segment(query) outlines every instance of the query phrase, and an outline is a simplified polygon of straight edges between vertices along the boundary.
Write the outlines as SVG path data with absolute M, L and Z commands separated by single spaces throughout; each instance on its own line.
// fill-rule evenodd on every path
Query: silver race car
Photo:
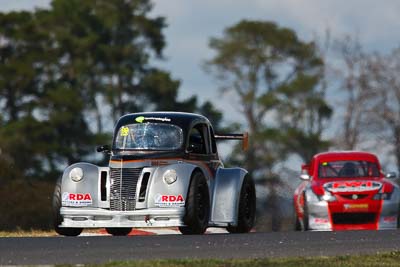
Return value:
M 108 233 L 114 235 L 127 235 L 133 227 L 178 227 L 182 234 L 203 234 L 209 226 L 226 228 L 231 233 L 249 232 L 253 226 L 255 218 L 256 200 L 254 183 L 243 168 L 224 168 L 217 151 L 216 139 L 241 139 L 245 147 L 248 141 L 247 134 L 231 134 L 221 135 L 215 134 L 209 120 L 203 116 L 195 114 L 171 112 L 127 114 L 118 120 L 115 127 L 111 146 L 100 146 L 96 150 L 110 155 L 109 167 L 101 167 L 88 163 L 80 162 L 67 167 L 56 185 L 53 200 L 54 226 L 57 233 L 67 236 L 78 236 L 84 228 L 105 228 Z

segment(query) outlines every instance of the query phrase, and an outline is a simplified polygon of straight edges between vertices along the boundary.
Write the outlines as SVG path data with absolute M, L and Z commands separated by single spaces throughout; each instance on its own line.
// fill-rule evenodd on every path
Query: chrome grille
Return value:
M 110 190 L 110 209 L 120 211 L 128 211 L 135 210 L 136 202 L 136 192 L 137 184 L 143 168 L 110 168 L 110 179 L 111 183 Z

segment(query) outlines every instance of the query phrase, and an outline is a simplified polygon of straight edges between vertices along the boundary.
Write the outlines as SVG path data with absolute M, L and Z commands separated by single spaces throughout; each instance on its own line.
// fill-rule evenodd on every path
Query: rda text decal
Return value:
M 87 206 L 92 204 L 92 198 L 90 193 L 72 193 L 64 192 L 62 195 L 62 205 L 65 206 Z
M 159 207 L 181 207 L 185 205 L 185 201 L 182 195 L 181 194 L 177 195 L 165 195 L 157 194 L 155 197 L 155 205 Z

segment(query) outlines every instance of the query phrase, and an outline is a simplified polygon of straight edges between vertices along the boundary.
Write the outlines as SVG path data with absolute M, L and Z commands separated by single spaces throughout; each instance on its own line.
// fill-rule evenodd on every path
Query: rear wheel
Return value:
M 400 228 L 400 207 L 399 205 L 397 220 L 397 228 Z
M 295 216 L 294 229 L 296 231 L 301 231 L 302 229 L 302 227 L 299 219 L 297 215 L 298 214 L 293 215 Z
M 250 177 L 246 176 L 243 182 L 240 194 L 239 205 L 238 222 L 237 226 L 231 226 L 227 227 L 227 231 L 231 233 L 246 233 L 250 231 L 254 225 L 255 220 L 256 206 L 256 199 L 255 186 L 253 181 Z
M 125 236 L 129 234 L 131 232 L 132 228 L 105 228 L 107 233 L 112 235 L 115 236 Z
M 54 192 L 53 197 L 53 201 L 52 205 L 53 211 L 53 225 L 56 232 L 61 235 L 68 236 L 76 236 L 80 235 L 83 229 L 84 228 L 71 228 L 59 227 L 59 226 L 63 221 L 63 219 L 60 213 L 61 203 L 61 179 L 60 177 L 57 181 Z
M 306 204 L 305 203 L 303 210 L 304 210 L 303 215 L 303 226 L 302 230 L 305 231 L 309 230 L 309 219 L 308 208 Z
M 183 234 L 203 234 L 206 230 L 208 226 L 209 216 L 210 210 L 209 195 L 208 186 L 206 180 L 204 176 L 201 172 L 195 172 L 192 177 L 186 201 L 186 213 L 184 218 L 184 222 L 187 226 L 179 227 L 180 232 Z

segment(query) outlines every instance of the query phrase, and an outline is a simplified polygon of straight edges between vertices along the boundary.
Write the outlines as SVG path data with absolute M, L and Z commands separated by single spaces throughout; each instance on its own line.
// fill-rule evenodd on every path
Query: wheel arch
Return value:
M 191 172 L 188 184 L 187 185 L 185 196 L 185 200 L 186 199 L 188 198 L 189 190 L 190 187 L 192 183 L 194 175 L 197 173 L 201 173 L 206 180 L 209 192 L 209 196 L 210 198 L 209 200 L 211 204 L 211 197 L 210 184 L 209 185 L 207 177 L 206 175 L 202 169 L 198 166 L 194 166 Z
M 208 181 L 206 173 L 204 173 L 204 171 L 199 166 L 193 165 L 193 168 L 191 172 L 189 181 L 187 185 L 186 192 L 186 196 L 185 200 L 188 196 L 189 190 L 191 184 L 193 180 L 194 175 L 197 173 L 201 173 L 204 177 L 206 179 L 209 191 L 210 201 L 211 204 L 211 195 L 212 193 L 210 189 L 210 183 Z

